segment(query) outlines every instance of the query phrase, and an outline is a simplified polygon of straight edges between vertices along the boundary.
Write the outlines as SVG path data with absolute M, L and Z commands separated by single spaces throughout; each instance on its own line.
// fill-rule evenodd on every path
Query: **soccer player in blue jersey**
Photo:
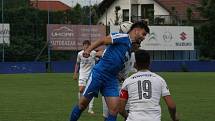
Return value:
M 103 54 L 103 55 L 100 59 L 99 63 L 94 66 L 92 70 L 91 75 L 89 79 L 86 87 L 82 97 L 81 98 L 80 97 L 79 104 L 74 107 L 70 117 L 70 121 L 77 121 L 79 118 L 81 114 L 87 107 L 89 103 L 93 97 L 97 97 L 100 90 L 101 93 L 105 98 L 108 107 L 109 113 L 108 117 L 107 117 L 106 121 L 116 121 L 117 116 L 119 108 L 119 81 L 117 80 L 117 76 L 119 72 L 123 69 L 125 61 L 126 62 L 130 58 L 132 45 L 133 46 L 139 44 L 144 40 L 148 32 L 149 34 L 149 29 L 147 25 L 144 21 L 141 21 L 134 23 L 131 27 L 128 33 L 129 34 L 117 33 L 113 33 L 110 35 L 100 40 L 96 41 L 89 47 L 83 53 L 84 57 L 89 57 L 91 51 L 96 48 L 102 45 L 107 45 L 107 47 Z

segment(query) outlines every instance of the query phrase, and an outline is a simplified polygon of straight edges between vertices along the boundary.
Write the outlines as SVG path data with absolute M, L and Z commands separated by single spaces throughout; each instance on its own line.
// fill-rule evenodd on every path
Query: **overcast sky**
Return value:
M 89 5 L 91 1 L 91 4 L 97 4 L 95 3 L 99 4 L 102 0 L 59 0 L 65 3 L 70 6 L 75 6 L 77 2 L 84 6 L 87 5 Z

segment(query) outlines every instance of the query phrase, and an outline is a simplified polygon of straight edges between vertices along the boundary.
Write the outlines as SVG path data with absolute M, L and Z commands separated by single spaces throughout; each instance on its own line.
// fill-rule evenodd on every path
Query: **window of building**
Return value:
M 147 19 L 154 18 L 154 4 L 142 4 L 141 7 L 141 18 L 143 19 Z
M 123 21 L 129 21 L 129 9 L 123 9 Z

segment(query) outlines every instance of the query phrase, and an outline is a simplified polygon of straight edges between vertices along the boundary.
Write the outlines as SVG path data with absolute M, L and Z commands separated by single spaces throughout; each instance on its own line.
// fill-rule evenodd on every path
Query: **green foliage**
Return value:
M 213 0 L 202 0 L 201 3 L 202 5 L 199 9 L 204 17 L 208 19 L 208 21 L 202 24 L 199 28 L 197 35 L 199 48 L 201 53 L 202 58 L 206 58 L 215 59 L 215 40 L 215 31 L 213 31 L 215 27 L 215 1 Z
M 47 61 L 47 42 L 46 27 L 48 23 L 51 24 L 89 24 L 89 6 L 83 7 L 78 3 L 73 9 L 66 11 L 59 11 L 55 12 L 51 11 L 48 13 L 48 11 L 43 11 L 29 7 L 26 0 L 4 0 L 4 23 L 10 23 L 10 46 L 5 46 L 5 61 L 34 61 L 39 54 L 42 53 L 38 60 L 39 61 Z M 56 51 L 51 51 L 51 60 L 71 60 L 71 52 L 67 51 L 62 52 Z M 91 7 L 92 13 L 92 24 L 96 24 L 98 19 L 96 13 L 97 5 Z M 43 52 L 40 51 L 45 48 Z M 49 23 L 48 20 L 48 16 L 49 14 Z M 0 50 L 0 53 L 2 53 L 2 50 Z M 0 46 L 2 49 L 2 44 Z M 1 14 L 1 8 L 0 11 Z
M 215 13 L 214 15 L 215 11 L 215 1 L 213 0 L 201 0 L 201 7 L 199 7 L 199 11 L 200 10 L 202 15 L 210 20 L 215 20 Z
M 187 25 L 191 25 L 192 21 L 191 23 L 192 11 L 192 10 L 189 6 L 186 10 L 187 18 Z
M 210 59 L 215 59 L 215 40 L 214 42 L 215 38 L 215 31 L 213 31 L 215 27 L 215 21 L 210 21 L 206 23 L 205 23 L 200 27 L 199 38 L 201 40 L 200 43 L 200 47 L 201 55 L 205 57 L 212 58 Z
M 4 9 L 14 9 L 22 7 L 27 7 L 29 4 L 30 0 L 3 0 Z M 0 8 L 2 5 L 2 0 L 0 2 Z
M 82 20 L 83 14 L 81 10 L 82 10 L 81 5 L 80 4 L 76 4 L 76 5 L 71 12 L 71 13 L 69 14 L 73 16 L 70 16 L 70 19 L 73 24 L 82 24 Z

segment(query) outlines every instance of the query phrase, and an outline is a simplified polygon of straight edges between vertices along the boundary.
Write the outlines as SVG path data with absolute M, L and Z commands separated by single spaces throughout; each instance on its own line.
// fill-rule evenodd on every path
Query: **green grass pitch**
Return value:
M 78 90 L 77 81 L 72 80 L 72 74 L 66 73 L 59 74 L 51 73 L 47 73 L 45 74 L 0 74 L 0 121 L 68 121 L 69 116 L 71 109 L 77 102 L 77 94 Z M 181 121 L 215 121 L 215 72 L 207 73 L 200 73 L 202 72 L 195 73 L 189 72 L 185 73 L 181 72 L 167 72 L 165 73 L 159 73 L 166 80 L 169 87 L 174 100 L 176 102 Z M 102 114 L 102 109 L 101 96 L 95 100 L 94 107 L 96 114 L 94 117 L 85 112 L 82 115 L 79 121 L 103 121 Z M 163 101 L 161 101 L 162 111 L 162 121 L 171 121 L 166 106 Z M 118 121 L 123 121 L 119 115 L 118 117 Z

